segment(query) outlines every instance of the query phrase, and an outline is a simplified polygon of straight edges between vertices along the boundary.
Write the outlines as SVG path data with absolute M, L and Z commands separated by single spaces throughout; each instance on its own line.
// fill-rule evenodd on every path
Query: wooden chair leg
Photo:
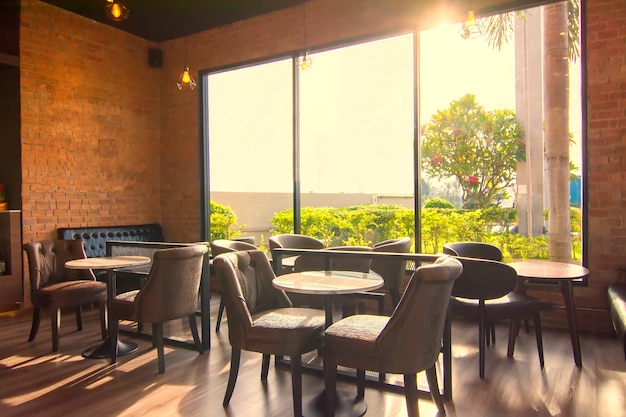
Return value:
M 325 358 L 323 366 L 324 368 L 325 399 L 325 416 L 330 417 L 334 416 L 336 405 L 336 381 L 337 365 L 331 362 Z
M 416 378 L 416 374 L 405 374 L 404 377 L 405 393 L 407 412 L 408 417 L 419 417 L 418 399 L 418 395 Z
M 218 332 L 220 331 L 221 322 L 225 307 L 223 299 L 223 297 L 220 301 L 220 303 L 217 317 L 216 322 L 216 326 L 215 331 Z
M 431 395 L 438 409 L 439 413 L 443 415 L 446 413 L 443 402 L 443 399 L 440 393 L 437 377 L 436 369 L 434 365 L 432 367 L 426 370 L 427 381 Z
M 479 376 L 482 380 L 484 378 L 485 370 L 485 352 L 486 348 L 485 343 L 485 326 L 486 328 L 485 322 L 484 311 L 481 310 L 479 322 Z
M 264 353 L 262 357 L 262 361 L 261 378 L 263 381 L 267 380 L 269 368 L 270 360 L 270 354 L 266 354 Z
M 543 351 L 542 332 L 540 318 L 538 312 L 534 318 L 535 333 L 537 342 L 537 346 L 540 364 L 540 366 L 543 370 L 544 366 L 544 355 Z
M 99 304 L 99 310 L 101 329 L 101 336 L 103 340 L 107 338 L 107 304 L 106 302 L 102 302 L 100 303 Z
M 39 307 L 34 307 L 33 309 L 33 313 L 31 329 L 28 341 L 31 342 L 35 339 L 38 332 L 39 327 L 41 318 L 41 311 Z
M 118 354 L 118 348 L 117 344 L 119 329 L 119 322 L 117 317 L 111 316 L 108 324 L 109 326 L 110 340 L 109 340 L 111 352 L 111 364 L 116 363 Z
M 82 331 L 83 326 L 82 325 L 82 311 L 81 306 L 77 306 L 79 307 L 76 307 L 76 319 L 77 331 Z
M 294 417 L 302 417 L 302 373 L 301 354 L 290 356 L 291 371 L 292 383 L 292 387 L 293 405 Z M 269 357 L 268 362 L 269 364 Z
M 507 356 L 510 358 L 513 358 L 516 341 L 517 336 L 519 332 L 519 319 L 514 318 L 510 320 L 509 333 L 509 337 L 507 351 Z
M 227 407 L 229 403 L 233 393 L 238 374 L 239 366 L 240 364 L 241 350 L 233 347 L 231 353 L 231 361 L 229 377 L 225 394 L 223 401 L 223 407 Z
M 59 345 L 59 329 L 61 316 L 61 312 L 60 308 L 55 308 L 57 309 L 52 309 L 51 314 L 51 318 L 52 340 L 52 351 L 57 353 Z
M 357 369 L 356 371 L 357 383 L 357 398 L 361 399 L 364 398 L 365 392 L 365 370 L 363 369 Z
M 164 345 L 163 334 L 163 322 L 156 323 L 152 323 L 152 330 L 153 344 L 156 346 L 158 358 L 158 373 L 165 373 Z
M 203 350 L 199 335 L 197 326 L 196 315 L 192 314 L 188 316 L 188 318 L 189 326 L 191 331 L 196 349 L 200 354 L 204 354 L 204 350 Z

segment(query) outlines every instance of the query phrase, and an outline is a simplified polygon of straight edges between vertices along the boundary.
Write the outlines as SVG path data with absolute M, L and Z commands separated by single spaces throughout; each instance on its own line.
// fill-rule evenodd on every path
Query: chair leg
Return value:
M 540 318 L 539 314 L 538 312 L 534 318 L 534 321 L 535 331 L 537 342 L 538 354 L 539 356 L 540 366 L 543 370 L 544 366 L 544 356 L 543 351 L 542 332 Z
M 486 348 L 485 343 L 485 326 L 486 328 L 485 321 L 484 312 L 481 308 L 479 323 L 479 376 L 482 380 L 484 378 L 485 370 L 485 352 Z M 480 301 L 483 302 L 483 300 Z
M 325 417 L 333 417 L 335 412 L 336 404 L 336 381 L 337 365 L 324 358 L 324 364 L 323 362 L 324 372 L 325 396 Z
M 82 311 L 81 306 L 77 306 L 79 307 L 76 307 L 76 319 L 77 331 L 82 331 Z
M 163 322 L 156 323 L 152 323 L 152 331 L 153 343 L 156 347 L 158 356 L 158 373 L 163 374 L 165 371 L 164 346 L 163 333 Z
M 229 377 L 225 394 L 223 401 L 223 407 L 227 407 L 229 403 L 233 393 L 238 374 L 239 366 L 240 364 L 241 350 L 233 347 L 231 353 L 231 361 Z
M 495 345 L 496 340 L 495 337 L 495 322 L 491 322 L 490 327 L 491 339 L 491 343 Z
M 427 369 L 426 372 L 427 380 L 431 396 L 437 407 L 440 414 L 444 414 L 446 413 L 443 402 L 443 399 L 440 393 L 439 388 L 437 377 L 436 369 L 434 365 L 432 367 Z
M 261 379 L 263 381 L 267 380 L 270 362 L 270 354 L 265 354 L 265 352 L 262 356 L 262 360 Z
M 220 328 L 223 314 L 225 307 L 223 299 L 223 297 L 220 301 L 220 303 L 217 317 L 216 322 L 216 326 L 215 331 L 218 332 L 220 331 Z
M 292 383 L 292 387 L 293 405 L 294 417 L 302 417 L 302 373 L 301 354 L 290 356 L 291 371 Z M 269 358 L 268 361 L 269 364 Z
M 28 341 L 31 342 L 35 339 L 39 328 L 41 316 L 41 311 L 39 307 L 34 307 L 33 310 L 33 315 L 31 329 Z
M 356 371 L 357 383 L 357 398 L 362 399 L 364 398 L 365 392 L 365 370 L 363 369 L 357 369 Z
M 405 374 L 404 377 L 405 393 L 407 412 L 408 417 L 419 417 L 418 399 L 418 395 L 416 378 L 416 374 Z
M 517 336 L 519 332 L 519 319 L 514 318 L 510 320 L 509 333 L 509 337 L 507 351 L 507 357 L 512 358 L 514 354 L 515 345 Z
M 61 312 L 60 308 L 55 308 L 57 309 L 52 309 L 51 314 L 51 318 L 52 340 L 52 351 L 57 353 L 59 345 L 59 329 L 61 316 Z
M 203 350 L 199 335 L 197 326 L 196 315 L 192 314 L 188 316 L 189 325 L 193 338 L 196 349 L 200 354 L 204 354 L 204 350 Z
M 111 364 L 116 363 L 118 354 L 118 348 L 117 344 L 119 329 L 119 322 L 117 317 L 111 316 L 108 324 L 109 326 L 110 340 L 109 340 L 111 352 Z
M 99 305 L 99 310 L 101 329 L 101 336 L 103 340 L 107 338 L 107 303 L 105 302 L 100 302 Z

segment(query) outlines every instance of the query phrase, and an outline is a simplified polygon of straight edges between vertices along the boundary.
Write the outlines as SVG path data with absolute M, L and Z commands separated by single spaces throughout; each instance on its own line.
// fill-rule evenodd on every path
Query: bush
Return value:
M 231 207 L 210 201 L 210 239 L 211 241 L 219 239 L 231 239 L 241 235 L 241 230 L 245 225 L 238 226 L 237 221 L 237 216 Z
M 427 200 L 424 205 L 424 208 L 431 208 L 450 209 L 454 209 L 454 205 L 449 201 L 441 198 L 434 198 Z

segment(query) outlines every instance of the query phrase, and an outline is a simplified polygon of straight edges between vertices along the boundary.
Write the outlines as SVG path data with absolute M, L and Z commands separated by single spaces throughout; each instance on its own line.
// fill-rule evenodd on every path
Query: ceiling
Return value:
M 105 11 L 106 0 L 43 0 L 45 2 L 120 29 L 156 43 L 185 36 L 277 10 L 303 3 L 307 0 L 118 0 L 130 10 L 128 20 L 120 22 L 115 22 L 107 18 Z

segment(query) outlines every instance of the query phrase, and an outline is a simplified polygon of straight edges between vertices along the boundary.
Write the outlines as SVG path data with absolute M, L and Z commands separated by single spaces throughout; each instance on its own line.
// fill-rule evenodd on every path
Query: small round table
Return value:
M 324 296 L 325 303 L 325 323 L 326 327 L 330 326 L 333 321 L 333 310 L 332 297 L 336 295 L 349 294 L 373 290 L 382 287 L 384 282 L 380 275 L 372 271 L 367 272 L 347 271 L 305 271 L 290 273 L 278 276 L 273 281 L 273 286 L 284 291 L 294 293 Z
M 373 290 L 382 287 L 384 282 L 380 275 L 372 271 L 367 272 L 347 271 L 304 271 L 280 275 L 273 280 L 274 287 L 289 292 L 323 296 L 325 309 L 325 326 L 329 327 L 333 322 L 333 296 Z M 367 405 L 363 398 L 357 398 L 348 393 L 338 391 L 336 395 L 336 403 L 335 416 L 351 417 L 364 415 L 367 410 Z M 323 391 L 309 402 L 303 413 L 307 416 L 323 416 L 325 408 L 325 394 Z
M 516 270 L 518 277 L 525 281 L 529 279 L 540 281 L 558 281 L 559 286 L 564 299 L 575 363 L 578 367 L 582 367 L 582 361 L 579 334 L 576 316 L 572 282 L 574 280 L 586 277 L 589 273 L 588 269 L 579 265 L 543 260 L 526 260 L 507 264 Z M 523 291 L 524 286 L 522 281 L 521 290 Z
M 86 258 L 72 260 L 65 262 L 65 267 L 69 269 L 96 269 L 107 270 L 107 323 L 110 323 L 110 303 L 116 292 L 116 286 L 114 274 L 114 269 L 138 266 L 148 264 L 152 261 L 150 258 L 143 256 L 115 256 L 111 257 Z M 85 350 L 82 354 L 83 357 L 90 358 L 110 358 L 116 342 L 119 356 L 125 355 L 133 352 L 137 350 L 138 344 L 131 342 L 125 342 L 118 340 L 113 340 L 109 332 L 107 340 L 100 344 Z

